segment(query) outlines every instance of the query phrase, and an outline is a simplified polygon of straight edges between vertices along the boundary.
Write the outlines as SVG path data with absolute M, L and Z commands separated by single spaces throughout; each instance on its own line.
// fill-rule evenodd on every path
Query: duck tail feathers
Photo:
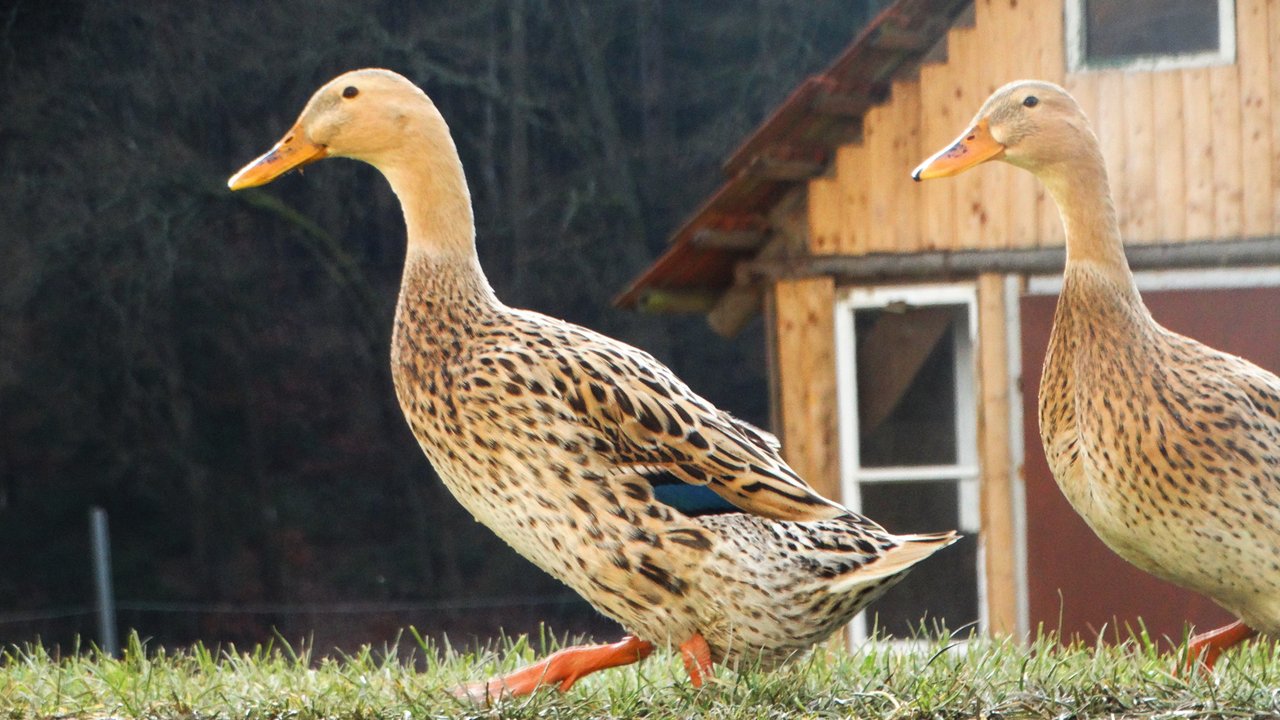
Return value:
M 894 536 L 899 545 L 886 551 L 876 560 L 861 567 L 842 578 L 830 587 L 830 591 L 837 594 L 850 591 L 857 587 L 874 581 L 888 578 L 904 572 L 941 549 L 950 545 L 957 541 L 962 535 L 954 531 L 905 535 Z

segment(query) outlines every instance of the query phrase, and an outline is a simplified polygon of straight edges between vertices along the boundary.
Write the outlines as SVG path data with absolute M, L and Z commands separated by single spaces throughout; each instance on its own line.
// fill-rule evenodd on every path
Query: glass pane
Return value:
M 1123 59 L 1140 56 L 1174 55 L 1216 51 L 1219 43 L 1218 0 L 1081 0 L 1084 4 L 1086 59 L 1091 62 Z
M 855 323 L 860 466 L 865 468 L 957 464 L 956 401 L 956 341 L 968 343 L 968 313 L 965 305 L 915 307 L 895 306 L 854 310 Z
M 923 618 L 931 630 L 935 621 L 942 621 L 946 628 L 953 630 L 978 620 L 977 555 L 977 535 L 967 535 L 923 562 L 867 610 L 867 629 L 877 628 L 880 633 L 901 638 L 915 636 Z M 956 481 L 862 483 L 862 512 L 896 533 L 941 531 L 958 528 L 958 491 Z

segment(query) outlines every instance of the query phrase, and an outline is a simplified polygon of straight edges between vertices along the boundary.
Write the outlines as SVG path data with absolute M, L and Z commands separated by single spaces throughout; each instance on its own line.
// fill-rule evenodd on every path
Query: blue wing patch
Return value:
M 675 509 L 688 516 L 695 516 L 744 512 L 705 486 L 692 485 L 673 478 L 673 482 L 660 484 L 655 482 L 653 488 L 654 496 L 658 501 Z

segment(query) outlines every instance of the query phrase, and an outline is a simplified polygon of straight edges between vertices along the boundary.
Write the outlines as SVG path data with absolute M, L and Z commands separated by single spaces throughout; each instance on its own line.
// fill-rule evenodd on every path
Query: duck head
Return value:
M 313 95 L 296 122 L 270 150 L 247 165 L 229 179 L 228 185 L 233 191 L 269 183 L 287 172 L 327 157 L 344 157 L 360 160 L 381 168 L 394 163 L 396 152 L 405 146 L 410 137 L 432 136 L 423 125 L 437 125 L 435 136 L 448 135 L 443 119 L 430 99 L 417 87 L 399 74 L 382 69 L 364 69 L 345 73 L 327 83 Z
M 1082 148 L 1096 145 L 1085 116 L 1076 102 L 1064 89 L 1052 83 L 1032 80 L 1023 80 L 1008 84 L 996 91 L 983 105 L 967 130 L 952 143 L 923 162 L 913 171 L 912 176 L 917 181 L 955 175 L 986 161 L 1000 160 L 1037 173 L 1044 168 L 1077 158 Z

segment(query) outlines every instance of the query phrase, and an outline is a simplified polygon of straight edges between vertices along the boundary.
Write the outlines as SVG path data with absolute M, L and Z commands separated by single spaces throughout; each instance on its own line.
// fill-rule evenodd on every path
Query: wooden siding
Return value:
M 1065 72 L 1062 1 L 975 0 L 975 24 L 947 32 L 945 61 L 924 65 L 915 80 L 894 82 L 890 100 L 865 115 L 861 143 L 839 148 L 831 175 L 810 182 L 810 251 L 816 254 L 858 255 L 867 253 L 1062 245 L 1063 236 L 1055 205 L 1029 174 L 998 162 L 943 182 L 913 183 L 908 174 L 917 162 L 957 137 L 992 90 L 1010 80 L 1035 77 L 1062 83 L 1081 103 L 1103 145 L 1123 233 L 1128 241 L 1146 243 L 1280 236 L 1280 0 L 1237 0 L 1237 62 L 1231 65 L 1159 71 Z
M 840 499 L 838 420 L 835 363 L 834 313 L 835 299 L 833 282 L 829 277 L 778 282 L 773 291 L 774 345 L 772 349 L 776 375 L 780 434 L 785 460 L 824 497 Z
M 1008 328 L 1003 274 L 985 273 L 977 278 L 978 323 L 981 334 L 978 349 L 979 404 L 978 423 L 978 441 L 981 472 L 979 500 L 981 523 L 980 537 L 986 589 L 988 632 L 994 635 L 1013 635 L 1018 631 L 1015 544 L 1014 496 L 1010 432 L 1010 381 L 1008 363 Z

